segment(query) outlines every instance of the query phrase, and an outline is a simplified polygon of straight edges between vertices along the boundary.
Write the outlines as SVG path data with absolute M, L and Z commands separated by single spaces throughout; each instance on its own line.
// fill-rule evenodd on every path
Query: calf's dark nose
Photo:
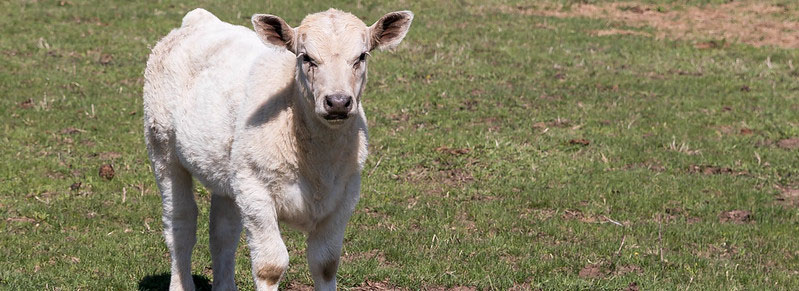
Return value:
M 349 112 L 352 108 L 352 97 L 348 95 L 342 94 L 334 94 L 325 96 L 325 101 L 324 105 L 325 109 L 330 116 L 335 117 L 342 118 L 346 118 Z

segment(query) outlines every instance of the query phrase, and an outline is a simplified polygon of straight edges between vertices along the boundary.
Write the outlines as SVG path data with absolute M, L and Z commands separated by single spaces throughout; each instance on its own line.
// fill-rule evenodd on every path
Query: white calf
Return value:
M 190 266 L 192 248 L 196 241 L 197 209 L 192 191 L 192 175 L 212 192 L 210 216 L 210 243 L 214 289 L 235 289 L 234 276 L 235 252 L 243 224 L 251 253 L 253 276 L 257 290 L 275 290 L 288 265 L 289 257 L 278 227 L 278 220 L 307 233 L 307 257 L 316 290 L 334 290 L 345 226 L 359 198 L 360 174 L 367 155 L 367 127 L 361 99 L 366 80 L 368 52 L 375 48 L 384 49 L 397 46 L 404 37 L 414 16 L 410 11 L 390 12 L 369 27 L 351 14 L 332 9 L 307 16 L 299 27 L 293 28 L 279 17 L 261 14 L 251 17 L 255 31 L 223 22 L 204 9 L 196 9 L 185 16 L 181 27 L 172 31 L 154 47 L 147 63 L 144 90 L 144 129 L 148 151 L 163 201 L 164 236 L 171 255 L 171 290 L 194 290 Z

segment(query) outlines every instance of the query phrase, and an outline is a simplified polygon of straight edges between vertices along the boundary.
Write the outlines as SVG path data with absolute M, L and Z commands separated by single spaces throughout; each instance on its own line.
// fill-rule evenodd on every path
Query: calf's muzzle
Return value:
M 352 108 L 353 104 L 352 96 L 347 95 L 343 94 L 333 94 L 325 96 L 324 108 L 327 112 L 325 119 L 331 120 L 334 119 L 346 119 L 348 115 Z

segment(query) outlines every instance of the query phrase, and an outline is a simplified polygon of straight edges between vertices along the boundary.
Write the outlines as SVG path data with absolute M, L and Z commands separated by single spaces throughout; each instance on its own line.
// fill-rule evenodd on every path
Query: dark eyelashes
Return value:
M 317 65 L 316 61 L 312 58 L 306 53 L 302 53 L 300 56 L 302 59 L 302 61 L 312 67 L 316 67 Z M 369 52 L 364 52 L 359 56 L 357 60 L 353 65 L 356 69 L 357 68 L 359 67 L 361 63 L 365 62 L 367 57 L 369 56 Z
M 306 63 L 313 67 L 316 67 L 317 65 L 315 61 L 305 53 L 303 53 L 302 56 L 302 61 Z

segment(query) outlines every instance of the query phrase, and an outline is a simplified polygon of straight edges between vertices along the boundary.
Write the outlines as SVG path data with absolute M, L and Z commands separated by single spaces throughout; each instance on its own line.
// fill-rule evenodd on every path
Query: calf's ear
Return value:
M 253 26 L 256 33 L 264 43 L 284 47 L 293 52 L 295 52 L 294 43 L 295 43 L 294 38 L 295 36 L 294 29 L 289 26 L 284 20 L 277 16 L 266 14 L 257 14 L 252 17 Z
M 414 14 L 410 11 L 397 11 L 395 12 L 391 12 L 383 16 L 375 23 L 369 27 L 370 40 L 370 50 L 376 48 L 383 50 L 395 48 L 402 41 L 409 29 L 414 16 Z

